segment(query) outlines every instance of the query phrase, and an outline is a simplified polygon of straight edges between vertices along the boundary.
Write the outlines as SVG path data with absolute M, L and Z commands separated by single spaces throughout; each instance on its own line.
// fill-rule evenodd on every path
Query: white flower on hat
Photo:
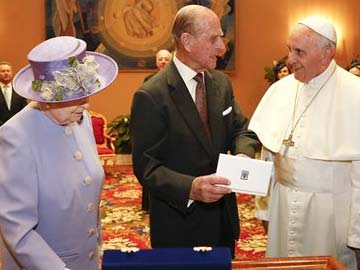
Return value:
M 98 71 L 99 65 L 95 60 L 94 56 L 86 56 L 83 60 L 83 64 L 78 64 L 77 69 L 78 80 L 80 84 L 82 89 L 87 93 L 90 93 L 96 90 L 99 86 L 99 82 L 97 78 Z
M 98 78 L 98 69 L 99 65 L 93 56 L 85 56 L 80 63 L 76 57 L 69 57 L 69 62 L 70 66 L 59 70 L 53 71 L 52 73 L 54 80 L 52 81 L 48 81 L 36 80 L 32 82 L 32 87 L 34 91 L 39 91 L 41 92 L 40 96 L 47 101 L 59 101 L 64 99 L 64 96 L 69 96 L 78 95 L 82 93 L 85 95 L 93 92 L 101 86 L 100 82 Z
M 43 86 L 43 90 L 42 91 L 41 96 L 44 100 L 48 100 L 49 101 L 54 99 L 54 93 L 51 89 L 48 84 L 44 84 Z

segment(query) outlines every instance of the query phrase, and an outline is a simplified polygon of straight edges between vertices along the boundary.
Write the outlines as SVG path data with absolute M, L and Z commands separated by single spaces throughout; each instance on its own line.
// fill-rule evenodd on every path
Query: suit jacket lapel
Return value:
M 204 128 L 198 128 L 202 126 L 200 117 L 195 104 L 185 84 L 176 68 L 175 64 L 172 62 L 168 66 L 167 72 L 170 94 L 175 104 L 181 113 L 184 119 L 188 125 L 191 131 L 210 156 L 214 156 L 213 155 L 212 143 L 208 137 Z
M 212 74 L 209 72 L 205 72 L 205 86 L 206 90 L 207 106 L 209 123 L 214 149 L 219 149 L 219 145 L 222 141 L 222 135 L 223 129 L 221 126 L 223 121 L 222 116 L 222 112 L 223 106 L 219 90 L 221 87 L 217 85 L 217 82 L 212 79 Z
M 22 99 L 21 98 L 12 87 L 12 93 L 11 104 L 11 108 L 10 110 L 12 111 L 16 109 L 16 102 L 18 102 L 18 99 Z
M 0 96 L 0 104 L 2 104 L 3 110 L 9 111 L 5 98 L 3 92 L 2 88 L 0 86 L 0 93 L 1 91 Z

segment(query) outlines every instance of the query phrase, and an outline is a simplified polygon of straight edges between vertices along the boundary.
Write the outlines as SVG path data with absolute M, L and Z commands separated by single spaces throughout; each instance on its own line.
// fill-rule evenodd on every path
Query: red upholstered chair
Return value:
M 116 161 L 116 157 L 114 145 L 115 138 L 112 137 L 107 134 L 107 122 L 105 116 L 97 112 L 89 111 L 91 117 L 94 135 L 97 147 L 99 157 L 101 161 L 105 168 L 109 165 L 112 165 L 113 169 L 114 169 Z

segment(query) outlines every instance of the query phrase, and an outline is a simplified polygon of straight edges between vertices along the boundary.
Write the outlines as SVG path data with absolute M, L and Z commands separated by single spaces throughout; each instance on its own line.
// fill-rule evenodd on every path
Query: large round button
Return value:
M 96 230 L 93 228 L 92 228 L 88 230 L 88 236 L 91 237 L 95 235 L 96 234 Z
M 89 252 L 88 256 L 89 260 L 93 260 L 95 256 L 95 254 L 92 250 L 91 252 Z
M 95 205 L 93 203 L 89 203 L 88 206 L 88 211 L 91 212 L 95 209 Z
M 85 185 L 90 185 L 92 182 L 92 178 L 90 176 L 86 176 L 84 179 L 84 181 L 83 181 Z
M 83 156 L 81 152 L 80 151 L 76 151 L 73 156 L 75 160 L 81 160 Z
M 65 127 L 65 134 L 67 135 L 71 135 L 72 133 L 72 128 L 70 126 L 66 126 L 68 127 Z

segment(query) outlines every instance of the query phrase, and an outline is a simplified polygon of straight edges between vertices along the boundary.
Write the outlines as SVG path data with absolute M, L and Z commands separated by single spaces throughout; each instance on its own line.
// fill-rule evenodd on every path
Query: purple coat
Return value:
M 0 222 L 2 237 L 7 245 L 2 245 L 1 256 L 2 269 L 55 270 L 62 270 L 66 267 L 75 270 L 83 270 L 98 269 L 98 249 L 100 229 L 98 208 L 104 173 L 98 158 L 89 115 L 85 111 L 82 123 L 69 126 L 61 126 L 54 123 L 31 103 L 24 109 L 0 128 Z

